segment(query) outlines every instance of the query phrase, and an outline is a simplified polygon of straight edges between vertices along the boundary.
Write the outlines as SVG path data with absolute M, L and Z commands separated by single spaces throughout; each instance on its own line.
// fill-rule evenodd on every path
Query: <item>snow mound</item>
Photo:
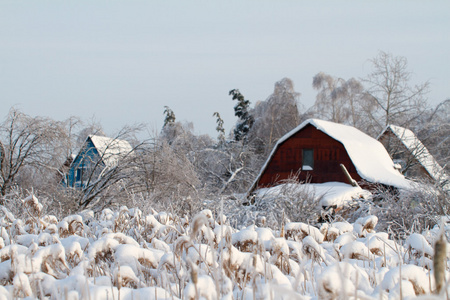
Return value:
M 269 188 L 262 188 L 257 191 L 257 197 L 284 197 L 283 193 L 286 189 L 294 194 L 292 195 L 312 195 L 317 201 L 318 206 L 325 207 L 334 207 L 332 206 L 341 207 L 359 199 L 367 199 L 371 196 L 370 192 L 359 187 L 355 187 L 346 183 L 338 182 L 329 182 L 327 183 L 314 183 L 292 184 L 293 183 L 286 184 L 282 184 Z M 285 187 L 289 185 L 289 189 Z

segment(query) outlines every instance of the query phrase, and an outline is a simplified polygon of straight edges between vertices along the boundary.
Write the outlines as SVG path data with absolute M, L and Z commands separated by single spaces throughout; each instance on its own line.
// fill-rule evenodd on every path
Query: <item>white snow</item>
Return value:
M 416 252 L 416 254 L 421 256 L 425 254 L 431 257 L 433 256 L 434 252 L 433 248 L 431 246 L 425 238 L 424 236 L 418 233 L 413 233 L 407 238 L 405 246 L 411 250 L 412 251 Z
M 353 226 L 354 230 L 354 231 L 357 235 L 361 237 L 365 237 L 368 233 L 374 232 L 375 227 L 378 222 L 378 218 L 375 216 L 367 216 L 365 217 L 361 217 L 356 220 Z
M 256 244 L 258 239 L 258 233 L 254 230 L 253 226 L 251 226 L 238 232 L 232 234 L 232 243 L 235 247 L 240 248 L 248 248 L 246 245 L 251 246 Z
M 318 291 L 320 299 L 337 299 L 341 298 L 346 299 L 355 296 L 355 291 L 357 291 L 359 297 L 366 300 L 373 291 L 370 283 L 368 274 L 362 269 L 349 262 L 337 262 L 324 269 L 319 276 L 318 283 Z
M 353 242 L 346 244 L 340 248 L 340 252 L 343 254 L 344 258 L 350 259 L 369 260 L 373 260 L 373 256 L 369 248 L 363 243 L 359 241 L 353 241 Z
M 144 216 L 122 207 L 120 212 L 108 210 L 96 217 L 92 216 L 88 221 L 82 220 L 82 229 L 75 231 L 67 230 L 61 238 L 57 229 L 47 233 L 44 228 L 29 226 L 16 231 L 10 230 L 25 221 L 15 217 L 0 219 L 0 224 L 10 235 L 2 234 L 3 244 L 0 244 L 0 299 L 116 299 L 268 299 L 332 299 L 356 297 L 360 299 L 398 299 L 401 290 L 404 298 L 413 299 L 422 295 L 430 296 L 434 287 L 432 264 L 433 250 L 425 237 L 434 237 L 436 228 L 422 233 L 413 233 L 404 241 L 389 238 L 387 233 L 374 231 L 378 218 L 370 215 L 358 219 L 354 223 L 338 222 L 316 226 L 300 222 L 290 222 L 285 225 L 285 235 L 280 237 L 282 230 L 252 226 L 239 230 L 228 224 L 219 225 L 212 215 L 204 215 L 207 219 L 205 226 L 215 235 L 208 240 L 190 236 L 194 220 L 181 219 L 175 216 L 163 220 L 164 226 L 156 220 L 157 212 Z M 118 232 L 111 232 L 110 222 L 115 223 L 119 220 L 130 226 Z M 160 228 L 180 228 L 182 223 L 186 230 L 168 231 L 169 239 Z M 336 234 L 335 239 L 325 239 L 324 234 L 330 231 Z M 49 220 L 48 216 L 36 216 L 38 222 Z M 135 226 L 137 218 L 144 222 L 141 226 Z M 151 230 L 151 236 L 144 235 L 150 228 L 159 230 Z M 446 234 L 450 233 L 450 227 L 446 227 Z M 450 276 L 447 266 L 446 277 Z
M 148 249 L 142 248 L 138 246 L 127 244 L 123 244 L 116 247 L 114 255 L 115 261 L 120 265 L 127 265 L 132 267 L 133 271 L 137 273 L 140 266 L 145 265 L 147 267 L 157 268 L 164 253 L 163 251 L 152 249 Z
M 388 292 L 394 289 L 400 280 L 406 280 L 412 283 L 416 294 L 418 295 L 426 293 L 429 293 L 431 289 L 430 285 L 430 281 L 424 269 L 415 265 L 407 264 L 400 267 L 396 267 L 387 272 L 381 284 L 381 288 Z
M 99 154 L 106 166 L 112 166 L 116 164 L 117 160 L 127 155 L 132 152 L 132 148 L 128 141 L 102 136 L 94 135 L 90 135 L 90 137 Z
M 286 232 L 286 237 L 289 237 L 295 240 L 300 240 L 307 236 L 311 236 L 318 244 L 323 243 L 324 239 L 323 235 L 318 228 L 301 222 L 291 222 L 286 224 L 285 228 Z
M 184 295 L 185 299 L 199 299 L 212 300 L 217 299 L 217 295 L 214 282 L 213 282 L 212 278 L 208 276 L 203 275 L 198 277 L 198 282 L 196 283 L 191 282 L 185 287 L 184 291 Z
M 301 195 L 306 194 L 313 195 L 318 202 L 318 206 L 325 207 L 329 207 L 334 206 L 341 207 L 358 199 L 368 199 L 371 195 L 370 191 L 365 190 L 358 186 L 357 187 L 341 182 L 329 182 L 325 183 L 310 183 L 296 184 L 294 183 L 282 184 L 269 188 L 264 188 L 257 190 L 257 197 L 273 196 L 271 197 L 280 196 L 285 189 Z M 284 186 L 290 186 L 286 189 Z

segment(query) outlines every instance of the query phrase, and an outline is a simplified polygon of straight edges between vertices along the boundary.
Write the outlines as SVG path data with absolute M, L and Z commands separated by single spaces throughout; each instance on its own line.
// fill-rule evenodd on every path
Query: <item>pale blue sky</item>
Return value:
M 178 120 L 193 121 L 196 133 L 208 133 L 215 136 L 215 120 L 211 115 L 217 110 L 223 117 L 228 131 L 235 122 L 232 100 L 227 91 L 237 88 L 254 104 L 257 100 L 264 100 L 272 93 L 274 82 L 289 76 L 294 82 L 296 91 L 301 92 L 300 103 L 307 107 L 313 104 L 316 93 L 311 86 L 313 76 L 320 71 L 347 79 L 351 77 L 362 77 L 370 72 L 370 60 L 381 50 L 408 58 L 409 69 L 414 72 L 413 82 L 431 81 L 430 103 L 434 105 L 450 97 L 450 1 L 269 1 L 265 0 L 197 1 L 176 0 L 158 1 L 102 1 L 41 1 L 1 0 L 0 8 L 0 118 L 4 118 L 12 105 L 28 114 L 46 116 L 61 120 L 73 115 L 87 120 L 93 117 L 103 125 L 107 133 L 111 134 L 126 124 L 144 122 L 159 130 L 162 124 L 164 105 L 169 106 L 175 113 Z

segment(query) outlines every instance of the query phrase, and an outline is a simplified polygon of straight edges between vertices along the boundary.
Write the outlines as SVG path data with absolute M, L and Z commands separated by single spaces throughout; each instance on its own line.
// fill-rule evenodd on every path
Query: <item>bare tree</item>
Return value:
M 249 133 L 251 142 L 258 148 L 263 148 L 259 151 L 265 154 L 271 151 L 275 143 L 285 134 L 294 128 L 300 123 L 299 100 L 300 94 L 294 90 L 294 84 L 290 78 L 284 78 L 274 84 L 274 92 L 264 101 L 259 101 L 251 112 L 255 121 Z
M 141 191 L 156 205 L 160 208 L 169 206 L 172 202 L 180 204 L 188 198 L 199 201 L 198 192 L 197 188 L 200 182 L 193 165 L 185 155 L 174 150 L 166 141 L 160 140 L 154 140 L 152 144 L 145 151 L 141 151 L 139 159 L 141 164 L 137 174 L 135 174 L 141 183 Z
M 342 97 L 337 97 L 336 90 L 344 84 L 345 80 L 341 78 L 337 78 L 322 72 L 320 72 L 313 77 L 313 86 L 318 92 L 315 103 L 313 107 L 314 115 L 322 119 L 338 123 L 344 123 L 349 117 L 349 112 L 343 104 L 345 103 L 345 99 Z
M 375 108 L 375 104 L 373 98 L 368 96 L 361 82 L 354 78 L 346 79 L 339 78 L 320 72 L 313 77 L 313 86 L 318 92 L 314 106 L 310 109 L 309 114 L 315 117 L 335 122 L 353 126 L 369 134 L 374 135 L 379 133 L 371 128 L 370 122 L 367 122 L 367 115 L 371 115 Z
M 63 130 L 63 126 L 59 123 L 49 119 L 38 117 L 31 117 L 13 108 L 10 111 L 6 119 L 0 126 L 0 195 L 4 196 L 13 186 L 18 184 L 17 180 L 21 172 L 29 168 L 45 168 L 52 169 L 56 173 L 56 166 L 54 165 L 55 157 L 60 154 L 60 150 L 58 140 L 64 135 Z
M 251 143 L 244 146 L 239 142 L 231 142 L 226 144 L 221 144 L 216 147 L 209 147 L 202 150 L 197 153 L 196 165 L 197 172 L 202 179 L 204 190 L 211 194 L 221 194 L 246 191 L 253 181 L 263 162 L 261 155 L 256 155 Z
M 389 124 L 394 124 L 407 127 L 408 123 L 415 119 L 423 113 L 426 107 L 426 103 L 425 96 L 428 90 L 429 85 L 428 81 L 424 83 L 413 86 L 410 83 L 412 73 L 407 68 L 407 59 L 404 57 L 394 56 L 391 54 L 381 51 L 371 62 L 373 66 L 373 71 L 363 80 L 367 88 L 367 92 L 372 98 L 376 105 L 376 110 L 368 116 L 374 124 L 379 132 Z
M 209 136 L 200 135 L 200 136 L 193 134 L 193 128 L 191 123 L 185 123 L 175 122 L 165 126 L 159 135 L 155 134 L 150 138 L 148 143 L 138 151 L 136 155 L 137 163 L 132 179 L 135 183 L 133 186 L 133 193 L 139 194 L 146 199 L 146 205 L 159 209 L 168 209 L 181 214 L 189 214 L 201 205 L 199 190 L 204 182 L 197 172 L 196 164 L 200 163 L 200 157 L 199 153 L 204 149 L 212 146 L 213 142 Z

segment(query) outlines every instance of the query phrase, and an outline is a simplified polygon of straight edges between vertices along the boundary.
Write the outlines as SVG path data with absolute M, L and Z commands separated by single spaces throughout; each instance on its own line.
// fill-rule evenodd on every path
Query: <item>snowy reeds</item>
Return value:
M 27 298 L 102 299 L 298 299 L 313 297 L 324 299 L 350 298 L 378 299 L 390 294 L 390 298 L 429 296 L 434 291 L 443 297 L 447 291 L 446 278 L 449 278 L 445 234 L 448 229 L 445 224 L 427 231 L 410 233 L 404 241 L 391 239 L 386 232 L 376 232 L 377 218 L 373 216 L 362 217 L 351 223 L 343 221 L 313 225 L 307 223 L 284 221 L 282 227 L 274 228 L 252 225 L 236 229 L 221 212 L 215 216 L 210 210 L 203 210 L 191 219 L 156 211 L 146 214 L 139 210 L 122 207 L 116 211 L 107 209 L 96 215 L 88 212 L 66 216 L 60 220 L 43 212 L 36 197 L 27 199 L 28 212 L 22 220 L 1 206 L 0 218 L 0 299 Z

